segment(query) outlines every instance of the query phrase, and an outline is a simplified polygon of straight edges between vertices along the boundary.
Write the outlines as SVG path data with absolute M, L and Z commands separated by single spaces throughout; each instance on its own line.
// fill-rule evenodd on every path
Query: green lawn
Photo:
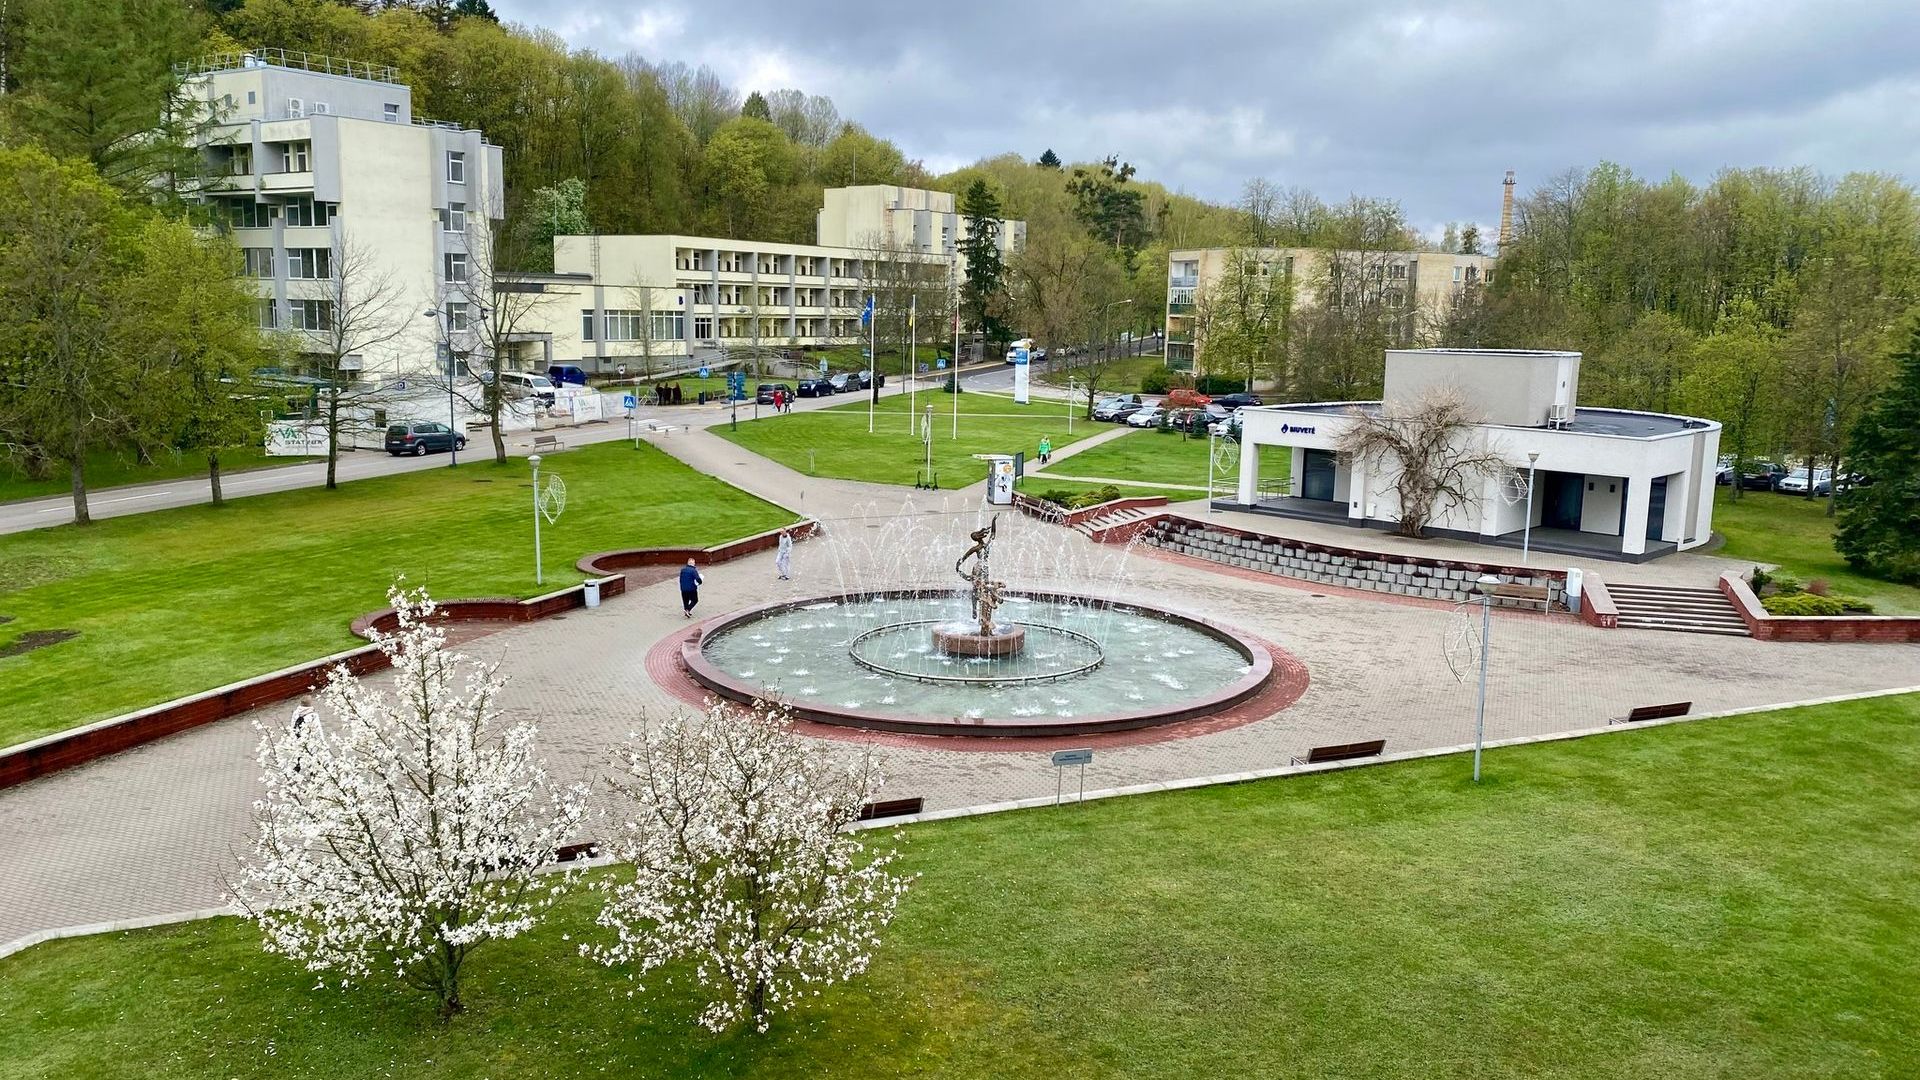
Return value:
M 0 537 L 0 613 L 14 618 L 0 627 L 0 647 L 34 630 L 74 629 L 79 637 L 0 661 L 0 746 L 328 654 L 359 642 L 347 630 L 351 618 L 384 605 L 384 593 L 397 574 L 443 598 L 534 594 L 529 473 L 524 459 L 499 466 L 469 458 L 462 466 L 355 481 L 334 492 L 312 489 L 237 499 L 224 508 L 194 507 L 108 519 L 84 528 L 66 526 Z M 709 544 L 779 526 L 792 518 L 786 512 L 701 474 L 650 447 L 610 442 L 551 456 L 547 464 L 567 483 L 568 503 L 559 521 L 542 529 L 546 589 L 579 581 L 574 560 L 591 551 L 625 547 Z
M 768 1036 L 709 1037 L 691 1026 L 692 1002 L 672 992 L 628 1000 L 626 983 L 574 958 L 577 943 L 594 935 L 591 899 L 577 894 L 534 936 L 475 954 L 465 1016 L 440 1029 L 425 999 L 383 987 L 345 996 L 284 960 L 265 956 L 248 926 L 230 919 L 41 944 L 0 964 L 0 1055 L 11 1078 L 552 1077 L 1279 1077 L 1396 1080 L 1892 1078 L 1918 1076 L 1920 869 L 1920 699 L 1908 696 L 1711 721 L 1491 752 L 1486 782 L 1472 785 L 1464 756 L 910 827 L 907 865 L 921 875 L 871 972 L 779 1022 Z
M 86 473 L 89 490 L 186 477 L 206 477 L 206 463 L 203 455 L 166 452 L 152 463 L 140 464 L 132 453 L 119 450 L 104 450 L 89 456 Z M 0 461 L 0 502 L 69 494 L 70 481 L 63 465 L 56 468 L 56 475 L 44 480 L 36 480 Z M 255 468 L 299 464 L 317 459 L 297 457 L 267 457 L 263 447 L 240 447 L 222 451 L 222 475 Z
M 1161 354 L 1148 354 L 1139 356 L 1125 357 L 1113 361 L 1099 379 L 1100 394 L 1140 392 L 1142 381 L 1149 372 L 1165 369 L 1165 357 Z M 1041 366 L 1039 380 L 1064 387 L 1072 370 L 1066 367 L 1057 367 L 1049 362 Z
M 863 395 L 840 406 L 738 423 L 737 431 L 725 421 L 709 430 L 741 446 L 806 474 L 912 486 L 923 467 L 924 448 L 920 437 L 910 432 L 910 399 L 891 382 L 882 391 L 875 432 L 868 433 L 868 399 Z M 1051 402 L 1022 406 L 1003 396 L 975 393 L 959 394 L 959 439 L 953 439 L 955 397 L 924 385 L 916 400 L 923 414 L 928 405 L 934 406 L 934 464 L 941 488 L 959 488 L 984 480 L 986 463 L 972 459 L 974 454 L 1025 452 L 1031 460 L 1042 435 L 1050 437 L 1056 448 L 1108 429 L 1105 425 L 1076 420 L 1071 437 L 1066 430 L 1065 403 Z
M 1804 580 L 1825 579 L 1835 592 L 1869 600 L 1879 614 L 1920 614 L 1920 589 L 1864 575 L 1854 570 L 1833 548 L 1832 537 L 1835 519 L 1826 516 L 1827 499 L 1811 499 L 1765 492 L 1744 492 L 1738 502 L 1730 498 L 1729 488 L 1716 489 L 1713 528 L 1725 537 L 1725 545 L 1717 554 L 1730 559 L 1779 565 L 1786 573 Z
M 1103 477 L 1149 484 L 1155 483 L 1206 486 L 1209 467 L 1209 441 L 1205 436 L 1183 438 L 1178 434 L 1142 429 L 1054 462 L 1048 469 L 1067 476 Z M 1260 475 L 1264 481 L 1284 482 L 1290 473 L 1290 454 L 1281 452 L 1262 455 Z M 1232 478 L 1216 478 L 1216 483 L 1230 486 L 1237 481 L 1237 465 Z

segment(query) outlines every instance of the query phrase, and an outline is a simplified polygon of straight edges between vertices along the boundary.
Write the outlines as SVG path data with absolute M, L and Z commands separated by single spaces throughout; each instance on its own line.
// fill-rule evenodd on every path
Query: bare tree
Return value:
M 950 302 L 946 263 L 907 246 L 891 236 L 875 233 L 861 238 L 858 248 L 866 270 L 867 294 L 874 296 L 876 351 L 895 351 L 903 358 L 907 357 L 919 327 L 945 324 Z M 877 357 L 871 358 L 873 370 L 880 370 Z
M 316 375 L 326 383 L 323 407 L 328 446 L 326 488 L 335 489 L 340 436 L 346 425 L 359 423 L 359 413 L 388 398 L 391 392 L 384 382 L 361 378 L 368 352 L 393 343 L 407 334 L 414 309 L 390 270 L 382 266 L 363 244 L 338 237 L 329 252 L 329 268 L 316 297 L 291 299 L 290 327 Z
M 1068 378 L 1085 394 L 1089 415 L 1101 387 L 1119 358 L 1105 340 L 1096 340 L 1101 314 L 1125 289 L 1117 263 L 1106 250 L 1074 232 L 1051 231 L 1028 244 L 1010 263 L 1011 288 L 1023 324 L 1049 349 L 1049 368 L 1054 379 Z
M 1399 498 L 1398 533 L 1418 539 L 1433 519 L 1479 504 L 1486 479 L 1506 472 L 1510 466 L 1476 429 L 1481 420 L 1457 391 L 1439 386 L 1410 402 L 1384 401 L 1376 413 L 1359 407 L 1349 411 L 1350 425 L 1336 440 L 1334 447 L 1370 475 L 1383 478 Z
M 443 359 L 435 368 L 434 382 L 471 410 L 487 417 L 496 463 L 508 460 L 501 419 L 507 405 L 503 373 L 513 370 L 515 347 L 549 301 L 549 295 L 528 286 L 514 267 L 522 265 L 532 247 L 518 231 L 492 226 L 500 216 L 496 207 L 485 213 L 468 211 L 464 272 L 450 267 L 436 311 L 453 363 Z M 467 377 L 462 379 L 458 359 L 464 357 Z

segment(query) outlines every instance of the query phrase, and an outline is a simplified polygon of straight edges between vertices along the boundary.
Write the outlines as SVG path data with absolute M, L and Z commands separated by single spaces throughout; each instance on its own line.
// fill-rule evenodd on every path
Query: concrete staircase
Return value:
M 1607 581 L 1606 588 L 1619 613 L 1618 624 L 1620 628 L 1659 630 L 1732 636 L 1751 636 L 1749 629 L 1732 604 L 1718 589 L 1630 584 Z
M 1165 515 L 1164 508 L 1152 507 L 1147 509 L 1131 508 L 1122 508 L 1110 511 L 1070 526 L 1073 530 L 1091 538 L 1098 538 L 1098 534 L 1117 527 L 1133 524 Z

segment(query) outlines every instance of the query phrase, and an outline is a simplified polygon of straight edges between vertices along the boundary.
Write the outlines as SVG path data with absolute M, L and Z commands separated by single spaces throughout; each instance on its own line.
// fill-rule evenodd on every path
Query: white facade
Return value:
M 826 189 L 816 219 L 816 243 L 830 247 L 908 251 L 948 258 L 958 253 L 958 242 L 970 232 L 966 218 L 957 213 L 955 196 L 951 193 L 889 185 L 864 185 Z M 1003 220 L 997 244 L 1004 258 L 1025 247 L 1026 222 L 1018 220 Z
M 1435 383 L 1456 388 L 1486 418 L 1468 436 L 1476 447 L 1495 451 L 1513 471 L 1484 477 L 1478 498 L 1465 507 L 1437 509 L 1430 527 L 1440 533 L 1495 542 L 1510 541 L 1529 531 L 1534 548 L 1592 553 L 1634 561 L 1703 544 L 1710 538 L 1720 425 L 1714 421 L 1663 414 L 1572 407 L 1580 357 L 1578 353 L 1433 349 L 1388 352 L 1385 402 L 1298 403 L 1247 409 L 1243 415 L 1239 482 L 1233 500 L 1249 509 L 1364 526 L 1388 527 L 1402 516 L 1391 477 L 1337 453 L 1339 438 L 1362 413 L 1402 407 Z M 1260 460 L 1275 453 L 1289 455 L 1291 467 L 1285 490 L 1260 490 Z M 1524 481 L 1530 470 L 1533 478 L 1530 501 Z
M 262 326 L 298 332 L 315 330 L 332 318 L 342 254 L 354 252 L 358 281 L 346 282 L 348 296 L 363 294 L 377 281 L 391 301 L 383 315 L 399 333 L 358 357 L 360 378 L 391 377 L 432 370 L 439 364 L 440 321 L 422 317 L 427 308 L 453 309 L 455 324 L 478 313 L 455 308 L 488 279 L 489 229 L 504 213 L 501 148 L 486 143 L 481 132 L 414 118 L 410 88 L 395 81 L 392 69 L 295 54 L 261 53 L 214 58 L 195 74 L 199 94 L 219 120 L 203 141 L 215 178 L 200 192 L 245 258 L 246 272 L 258 281 Z M 453 335 L 456 353 L 471 347 L 470 332 Z

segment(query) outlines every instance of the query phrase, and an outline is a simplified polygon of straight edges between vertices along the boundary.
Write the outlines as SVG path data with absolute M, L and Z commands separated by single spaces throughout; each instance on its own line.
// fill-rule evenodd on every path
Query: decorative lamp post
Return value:
M 1490 616 L 1493 589 L 1501 583 L 1498 577 L 1488 574 L 1479 577 L 1474 584 L 1480 593 L 1483 613 L 1479 655 L 1480 664 L 1474 748 L 1473 779 L 1476 783 L 1480 780 L 1482 748 L 1484 740 L 1484 726 L 1489 654 Z
M 451 349 L 449 320 L 439 308 L 433 307 L 423 312 L 424 316 L 435 320 L 439 334 L 439 346 L 444 359 L 449 411 L 449 468 L 457 467 L 458 435 L 455 418 L 454 391 L 454 363 Z
M 1527 456 L 1529 465 L 1526 506 L 1526 516 L 1523 531 L 1523 565 L 1530 565 L 1530 535 L 1533 512 L 1535 472 L 1537 460 L 1540 455 L 1538 451 L 1530 451 Z
M 539 469 L 541 458 L 537 453 L 529 456 L 528 460 L 532 470 L 534 543 L 536 563 L 536 585 L 543 585 L 543 573 L 541 553 L 540 521 L 541 517 L 539 482 Z

